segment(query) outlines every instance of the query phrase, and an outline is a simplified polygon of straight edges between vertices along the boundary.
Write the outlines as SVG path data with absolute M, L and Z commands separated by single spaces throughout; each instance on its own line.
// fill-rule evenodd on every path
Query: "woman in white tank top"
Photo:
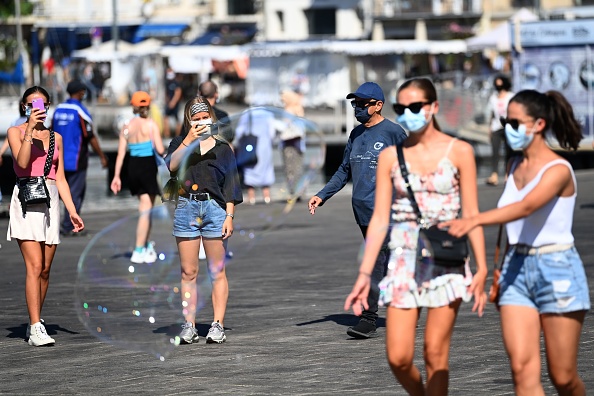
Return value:
M 448 222 L 444 224 L 452 235 L 461 236 L 478 226 L 505 223 L 510 247 L 502 268 L 499 299 L 504 345 L 509 356 L 516 395 L 545 395 L 541 382 L 540 333 L 544 334 L 549 375 L 559 394 L 570 395 L 586 395 L 585 387 L 577 371 L 577 358 L 580 336 L 586 312 L 590 307 L 588 285 L 581 259 L 573 244 L 574 239 L 571 232 L 573 213 L 577 191 L 576 181 L 571 165 L 550 149 L 543 134 L 550 129 L 562 148 L 576 150 L 582 137 L 581 128 L 570 105 L 561 93 L 554 91 L 543 93 L 525 89 L 511 99 L 504 123 L 506 138 L 512 149 L 523 150 L 523 157 L 513 160 L 505 188 L 497 208 L 472 217 Z

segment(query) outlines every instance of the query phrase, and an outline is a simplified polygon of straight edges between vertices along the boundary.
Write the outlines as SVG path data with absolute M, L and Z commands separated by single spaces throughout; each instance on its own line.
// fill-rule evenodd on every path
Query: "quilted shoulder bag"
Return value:
M 27 206 L 30 205 L 45 203 L 49 209 L 50 206 L 51 198 L 45 181 L 50 171 L 55 148 L 55 139 L 54 132 L 50 129 L 49 136 L 49 147 L 44 168 L 44 176 L 17 178 L 18 191 L 18 197 L 21 203 L 23 216 L 26 214 Z
M 400 170 L 406 186 L 411 203 L 417 217 L 417 222 L 420 228 L 417 249 L 417 260 L 424 258 L 431 258 L 435 265 L 446 267 L 456 267 L 464 265 L 469 255 L 468 243 L 467 236 L 457 238 L 451 235 L 445 230 L 439 228 L 435 225 L 429 227 L 420 210 L 408 178 L 409 173 L 407 169 L 402 146 L 397 144 L 397 152 Z

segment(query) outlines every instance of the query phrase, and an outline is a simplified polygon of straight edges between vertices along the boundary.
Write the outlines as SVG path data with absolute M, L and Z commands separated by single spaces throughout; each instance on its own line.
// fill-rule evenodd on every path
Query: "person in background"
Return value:
M 27 121 L 27 119 L 24 108 L 26 106 L 20 100 L 18 103 L 19 117 L 12 122 L 10 126 L 11 127 L 23 124 Z M 0 148 L 0 166 L 2 166 L 3 162 L 2 156 L 5 154 L 9 147 L 9 141 L 7 137 Z M 0 187 L 0 204 L 2 201 L 2 192 Z
M 366 247 L 356 282 L 345 302 L 345 311 L 352 307 L 356 314 L 367 308 L 372 273 L 384 239 L 389 229 L 390 258 L 387 275 L 380 283 L 380 304 L 388 306 L 386 317 L 386 353 L 391 370 L 399 382 L 410 395 L 447 395 L 449 376 L 449 350 L 456 317 L 462 300 L 469 301 L 474 295 L 475 301 L 473 308 L 481 316 L 487 300 L 484 289 L 487 272 L 483 228 L 478 228 L 468 236 L 476 262 L 477 270 L 474 277 L 469 268 L 469 258 L 459 265 L 450 267 L 442 266 L 432 260 L 418 257 L 417 248 L 420 225 L 407 188 L 412 189 L 425 225 L 430 226 L 462 216 L 466 218 L 478 213 L 478 199 L 474 153 L 470 144 L 451 137 L 441 131 L 435 117 L 440 108 L 434 84 L 428 78 L 414 78 L 403 83 L 398 89 L 394 107 L 398 123 L 409 131 L 409 137 L 401 144 L 408 173 L 408 184 L 402 175 L 396 147 L 391 146 L 381 152 L 378 165 L 373 215 L 369 224 Z M 425 382 L 413 361 L 418 320 L 422 308 L 427 308 L 423 350 L 427 377 Z
M 88 109 L 82 104 L 88 87 L 79 80 L 72 80 L 66 88 L 70 98 L 57 106 L 52 119 L 52 128 L 61 135 L 64 143 L 64 167 L 66 179 L 70 188 L 72 198 L 76 208 L 76 212 L 80 213 L 82 208 L 86 190 L 86 180 L 89 154 L 88 149 L 89 143 L 100 159 L 103 168 L 107 168 L 108 162 L 93 131 L 93 121 Z M 78 232 L 74 232 L 72 223 L 67 215 L 64 215 L 60 229 L 60 233 L 65 236 L 71 236 L 82 235 Z
M 174 125 L 174 136 L 179 136 L 181 129 L 181 125 L 178 118 L 179 104 L 182 99 L 182 88 L 180 82 L 181 76 L 175 73 L 171 67 L 168 67 L 166 71 L 166 83 L 165 90 L 166 96 L 165 100 L 164 123 L 164 137 L 171 137 L 171 126 L 172 120 Z
M 309 200 L 308 207 L 311 214 L 315 215 L 316 209 L 342 189 L 348 182 L 352 180 L 352 205 L 355 219 L 366 242 L 370 230 L 369 223 L 373 212 L 376 183 L 376 169 L 381 151 L 388 147 L 400 144 L 406 139 L 407 135 L 402 127 L 384 118 L 381 113 L 385 102 L 384 94 L 380 86 L 373 82 L 365 82 L 353 93 L 348 94 L 346 98 L 350 99 L 357 119 L 361 124 L 353 129 L 348 139 L 341 164 L 324 188 Z M 347 334 L 352 337 L 360 339 L 372 338 L 377 336 L 376 323 L 378 316 L 379 283 L 386 274 L 389 256 L 388 240 L 386 237 L 371 272 L 371 288 L 369 295 L 368 306 L 362 313 L 358 313 L 360 320 L 356 325 L 347 329 Z
M 137 195 L 139 200 L 139 217 L 136 232 L 135 248 L 132 254 L 130 261 L 134 263 L 153 263 L 158 259 L 152 243 L 148 241 L 151 229 L 151 212 L 156 196 L 161 194 L 157 178 L 158 170 L 155 155 L 163 156 L 165 151 L 158 126 L 149 116 L 149 110 L 151 99 L 148 93 L 143 91 L 138 91 L 133 94 L 130 102 L 133 107 L 134 118 L 123 128 L 120 134 L 118 150 L 115 166 L 114 176 L 111 183 L 111 189 L 115 195 L 121 190 L 122 186 L 120 175 L 127 149 L 129 149 L 128 174 L 129 187 L 132 195 Z
M 298 183 L 303 173 L 303 155 L 305 151 L 305 139 L 306 135 L 305 126 L 299 118 L 305 117 L 304 110 L 302 104 L 302 96 L 296 92 L 291 90 L 284 90 L 280 93 L 285 112 L 296 117 L 286 117 L 279 125 L 279 148 L 281 149 L 288 192 L 288 201 L 294 199 L 300 202 L 301 196 L 295 197 L 296 189 Z
M 25 211 L 19 198 L 19 184 L 15 185 L 11 201 L 7 240 L 17 239 L 25 263 L 26 271 L 25 293 L 29 318 L 26 335 L 29 345 L 36 346 L 53 345 L 56 341 L 47 334 L 43 320 L 40 316 L 48 290 L 50 271 L 57 247 L 60 242 L 59 226 L 60 222 L 60 211 L 59 198 L 63 201 L 75 233 L 84 230 L 84 223 L 76 210 L 64 172 L 63 147 L 63 140 L 59 133 L 54 133 L 54 146 L 50 169 L 45 182 L 50 198 L 49 206 L 45 203 L 26 206 Z M 27 117 L 26 122 L 9 128 L 7 134 L 13 158 L 13 168 L 18 178 L 43 177 L 46 160 L 50 150 L 50 131 L 44 124 L 50 104 L 50 96 L 43 87 L 33 86 L 24 91 L 21 103 Z M 42 99 L 45 104 L 45 111 L 32 107 L 31 103 L 35 99 Z
M 200 241 L 204 244 L 209 275 L 212 283 L 212 300 L 214 317 L 206 339 L 206 343 L 221 343 L 225 341 L 224 321 L 229 291 L 225 265 L 225 253 L 228 239 L 233 233 L 233 221 L 235 213 L 235 206 L 243 202 L 234 154 L 230 144 L 218 136 L 211 133 L 211 125 L 216 121 L 216 117 L 208 101 L 200 96 L 187 101 L 184 112 L 184 122 L 187 134 L 176 137 L 171 141 L 166 159 L 171 175 L 176 175 L 183 190 L 176 205 L 173 218 L 173 231 L 179 251 L 182 279 L 181 284 L 182 303 L 185 320 L 179 337 L 183 343 L 198 342 L 199 337 L 196 327 L 197 291 L 196 282 L 198 274 L 199 250 Z
M 509 78 L 503 75 L 497 75 L 494 80 L 494 87 L 495 91 L 490 97 L 488 103 L 488 110 L 490 117 L 489 126 L 490 124 L 490 140 L 492 148 L 491 167 L 491 176 L 487 178 L 486 183 L 494 186 L 498 185 L 499 179 L 499 166 L 501 145 L 503 144 L 505 148 L 506 158 L 506 163 L 509 158 L 511 151 L 506 141 L 503 127 L 499 120 L 506 115 L 508 103 L 514 94 L 511 91 L 511 82 Z
M 508 354 L 516 395 L 545 395 L 541 380 L 541 331 L 544 335 L 545 352 L 550 378 L 559 395 L 586 395 L 585 386 L 578 373 L 577 362 L 581 334 L 586 313 L 591 308 L 588 282 L 581 258 L 574 245 L 572 222 L 577 194 L 577 182 L 571 165 L 548 146 L 545 133 L 552 133 L 562 148 L 577 150 L 582 137 L 582 128 L 575 116 L 571 105 L 559 91 L 540 92 L 533 90 L 522 90 L 511 98 L 504 121 L 506 138 L 511 148 L 524 154 L 513 159 L 503 193 L 498 203 L 498 208 L 443 224 L 452 235 L 458 236 L 473 232 L 478 227 L 505 223 L 509 247 L 501 271 L 499 280 L 500 292 L 498 301 L 504 346 Z
M 249 204 L 253 206 L 256 202 L 256 188 L 261 188 L 264 204 L 271 204 L 270 186 L 275 183 L 275 178 L 273 158 L 273 140 L 276 134 L 274 118 L 273 114 L 264 108 L 258 107 L 248 109 L 240 116 L 235 133 L 236 143 L 240 140 L 243 135 L 251 134 L 257 137 L 256 151 L 257 155 L 257 163 L 253 166 L 246 166 L 238 165 L 243 173 L 243 183 L 247 189 Z
M 213 109 L 219 126 L 219 135 L 230 143 L 232 143 L 234 139 L 234 132 L 230 125 L 230 121 L 228 113 L 217 106 L 216 105 L 219 99 L 218 87 L 211 79 L 200 83 L 198 90 L 198 95 L 206 98 Z

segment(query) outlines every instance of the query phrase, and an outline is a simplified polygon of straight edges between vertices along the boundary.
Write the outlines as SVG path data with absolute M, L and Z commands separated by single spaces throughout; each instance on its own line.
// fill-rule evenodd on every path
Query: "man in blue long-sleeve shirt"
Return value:
M 350 93 L 346 98 L 353 99 L 351 103 L 355 110 L 355 116 L 361 124 L 354 128 L 349 137 L 344 153 L 342 162 L 338 169 L 323 189 L 310 199 L 309 204 L 310 214 L 314 214 L 317 207 L 322 205 L 345 186 L 350 180 L 353 184 L 352 195 L 352 205 L 355 219 L 360 228 L 364 238 L 373 212 L 375 196 L 376 172 L 378 158 L 380 153 L 384 148 L 402 143 L 408 137 L 402 127 L 384 118 L 381 113 L 385 100 L 382 89 L 374 82 L 365 82 L 354 93 Z M 364 339 L 377 336 L 376 327 L 379 293 L 378 284 L 386 274 L 389 255 L 389 251 L 386 239 L 378 256 L 374 270 L 371 276 L 372 284 L 368 299 L 369 309 L 364 311 L 358 324 L 348 329 L 347 334 L 353 337 Z

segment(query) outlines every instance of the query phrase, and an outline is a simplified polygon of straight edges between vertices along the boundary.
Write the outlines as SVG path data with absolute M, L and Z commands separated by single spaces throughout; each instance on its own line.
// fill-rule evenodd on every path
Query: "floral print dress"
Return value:
M 458 299 L 469 301 L 472 295 L 466 290 L 473 280 L 469 265 L 469 259 L 463 266 L 446 268 L 426 261 L 417 261 L 417 242 L 419 231 L 417 217 L 411 204 L 405 182 L 400 172 L 397 159 L 392 167 L 391 175 L 395 189 L 395 199 L 392 205 L 391 224 L 389 247 L 391 251 L 387 275 L 380 283 L 380 305 L 401 308 L 434 307 L 445 306 Z M 448 156 L 455 139 L 450 144 L 444 156 L 439 163 L 436 170 L 424 175 L 409 173 L 409 180 L 420 210 L 426 221 L 431 225 L 457 218 L 461 208 L 459 178 L 459 172 Z M 410 169 L 408 162 L 406 167 Z

